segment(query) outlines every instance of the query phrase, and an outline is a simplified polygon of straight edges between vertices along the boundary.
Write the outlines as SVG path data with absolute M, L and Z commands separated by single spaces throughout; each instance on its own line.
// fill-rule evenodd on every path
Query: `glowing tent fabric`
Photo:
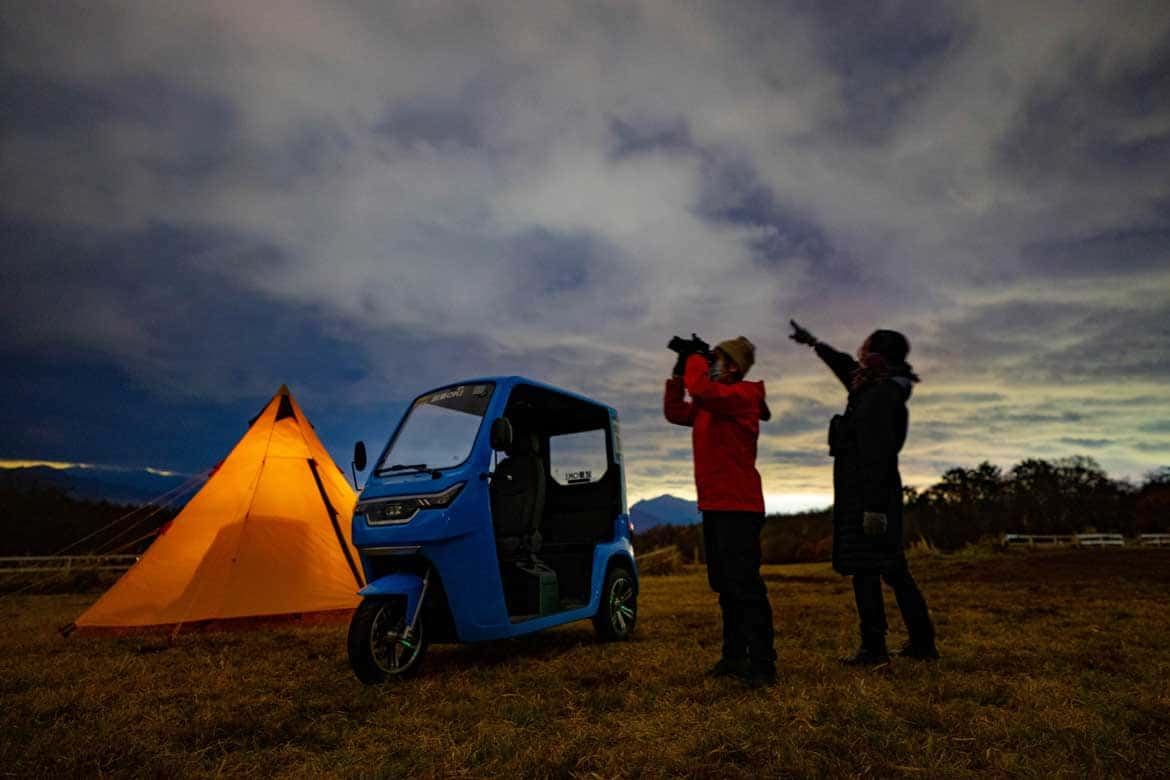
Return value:
M 357 554 L 350 539 L 350 523 L 357 496 L 326 451 L 286 387 L 282 386 L 213 475 L 140 559 L 121 579 L 75 622 L 78 628 L 114 628 L 180 624 L 201 621 L 290 615 L 352 609 L 360 601 L 355 592 L 362 586 Z

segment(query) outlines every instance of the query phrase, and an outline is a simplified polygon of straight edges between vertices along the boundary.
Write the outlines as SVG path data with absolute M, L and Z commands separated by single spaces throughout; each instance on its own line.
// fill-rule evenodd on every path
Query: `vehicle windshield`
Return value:
M 469 456 L 494 388 L 493 384 L 472 384 L 445 388 L 422 396 L 414 402 L 391 446 L 376 468 L 375 473 L 381 475 L 397 472 L 408 473 L 412 471 L 449 468 L 463 463 Z

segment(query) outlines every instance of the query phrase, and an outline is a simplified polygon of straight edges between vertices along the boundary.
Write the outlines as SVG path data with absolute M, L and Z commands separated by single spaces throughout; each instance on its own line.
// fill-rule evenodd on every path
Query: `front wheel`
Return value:
M 628 639 L 635 627 L 637 616 L 637 591 L 633 575 L 625 566 L 618 565 L 611 568 L 605 578 L 601 596 L 601 603 L 593 621 L 596 633 L 601 641 L 618 641 Z
M 426 654 L 427 644 L 426 625 L 421 615 L 414 632 L 407 632 L 408 623 L 404 598 L 366 598 L 356 609 L 350 624 L 347 645 L 350 663 L 357 678 L 366 685 L 383 684 L 387 679 L 408 677 L 417 670 Z

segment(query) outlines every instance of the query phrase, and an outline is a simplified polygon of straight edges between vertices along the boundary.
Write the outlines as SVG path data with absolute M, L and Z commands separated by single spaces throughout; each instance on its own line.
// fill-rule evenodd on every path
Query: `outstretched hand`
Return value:
M 790 324 L 794 330 L 788 337 L 797 343 L 814 347 L 818 340 L 812 333 L 800 326 L 793 320 L 790 319 Z

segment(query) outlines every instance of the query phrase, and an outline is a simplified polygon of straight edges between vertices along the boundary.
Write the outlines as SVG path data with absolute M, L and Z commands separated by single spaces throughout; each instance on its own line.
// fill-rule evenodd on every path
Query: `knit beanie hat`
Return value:
M 721 342 L 717 345 L 715 349 L 723 352 L 733 361 L 740 370 L 742 376 L 746 376 L 755 359 L 755 346 L 750 340 L 743 336 Z

